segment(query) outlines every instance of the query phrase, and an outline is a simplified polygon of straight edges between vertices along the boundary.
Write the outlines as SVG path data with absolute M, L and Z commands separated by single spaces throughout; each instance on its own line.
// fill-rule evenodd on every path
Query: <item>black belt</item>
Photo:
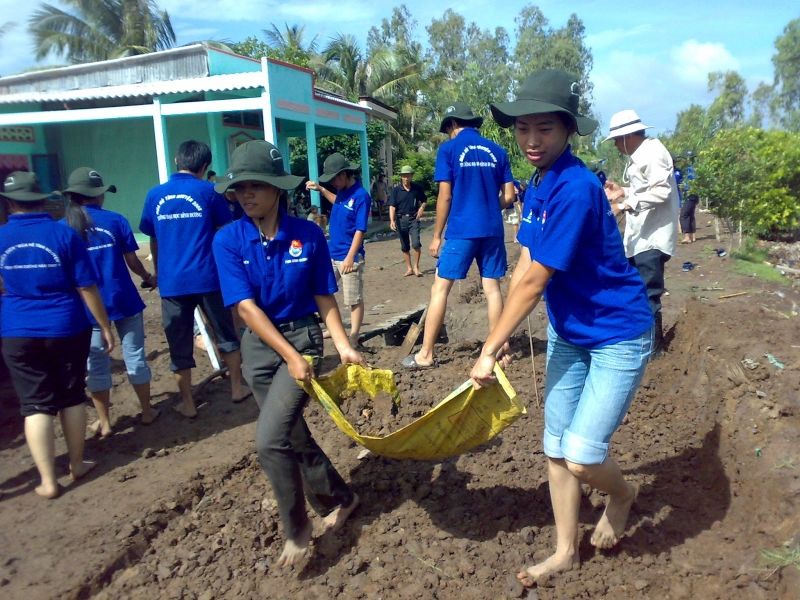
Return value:
M 276 325 L 277 329 L 283 333 L 294 331 L 309 326 L 318 324 L 319 321 L 316 315 L 312 315 L 295 320 L 279 324 Z

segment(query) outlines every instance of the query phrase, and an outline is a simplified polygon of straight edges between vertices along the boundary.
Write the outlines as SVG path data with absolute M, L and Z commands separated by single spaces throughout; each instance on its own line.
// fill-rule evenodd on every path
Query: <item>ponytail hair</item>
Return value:
M 65 208 L 65 217 L 68 225 L 76 231 L 85 242 L 88 241 L 88 237 L 89 231 L 95 226 L 84 207 L 85 201 L 93 199 L 74 192 L 67 193 L 68 201 Z

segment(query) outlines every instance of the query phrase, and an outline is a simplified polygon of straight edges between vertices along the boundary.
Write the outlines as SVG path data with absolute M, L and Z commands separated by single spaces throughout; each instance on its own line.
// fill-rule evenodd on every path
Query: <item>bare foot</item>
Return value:
M 233 403 L 239 403 L 243 401 L 252 395 L 252 391 L 246 388 L 242 387 L 236 394 L 232 393 L 231 399 Z
M 421 271 L 417 270 L 415 270 L 414 273 L 415 276 L 418 277 L 423 277 L 423 273 Z
M 142 425 L 149 425 L 153 423 L 157 419 L 161 412 L 154 408 L 151 408 L 147 411 L 143 411 L 141 415 L 141 421 Z
M 35 488 L 35 493 L 40 496 L 47 499 L 54 499 L 60 496 L 61 490 L 60 486 L 56 483 L 53 485 L 47 485 L 43 483 Z
M 432 360 L 428 361 L 422 360 L 419 357 L 419 353 L 418 353 L 414 355 L 414 359 L 417 365 L 421 367 L 428 367 L 433 365 L 434 361 Z
M 312 535 L 312 526 L 310 520 L 299 536 L 296 540 L 287 539 L 282 552 L 276 563 L 279 567 L 293 566 L 303 559 L 307 554 L 309 545 Z
M 110 436 L 113 432 L 112 427 L 111 429 L 110 425 L 104 427 L 99 419 L 91 423 L 87 428 L 87 429 L 92 437 L 99 437 L 100 439 L 104 439 Z
M 197 416 L 197 410 L 193 405 L 184 403 L 183 402 L 174 406 L 173 409 L 180 414 L 185 417 L 192 419 Z
M 638 485 L 629 484 L 629 492 L 624 498 L 610 496 L 603 514 L 598 522 L 590 539 L 592 545 L 601 549 L 607 549 L 616 545 L 623 535 L 631 507 L 639 491 Z
M 338 530 L 343 526 L 347 519 L 357 507 L 360 502 L 358 495 L 354 493 L 351 503 L 347 507 L 340 506 L 323 518 L 324 532 Z
M 404 273 L 404 277 L 406 277 L 414 275 L 414 272 L 410 269 Z
M 70 465 L 70 474 L 73 481 L 78 481 L 84 477 L 92 470 L 97 466 L 97 463 L 93 461 L 89 461 L 83 460 L 80 465 L 76 467 Z
M 579 566 L 579 560 L 577 554 L 560 555 L 554 554 L 538 564 L 528 567 L 517 574 L 517 578 L 524 587 L 531 587 L 537 583 L 543 582 L 552 575 L 559 572 L 569 571 Z

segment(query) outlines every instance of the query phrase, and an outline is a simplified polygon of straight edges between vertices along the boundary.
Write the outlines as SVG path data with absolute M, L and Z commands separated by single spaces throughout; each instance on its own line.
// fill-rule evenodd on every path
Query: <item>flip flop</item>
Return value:
M 435 361 L 430 365 L 422 365 L 417 362 L 413 353 L 402 360 L 401 365 L 405 368 L 411 370 L 422 370 L 435 368 L 437 366 Z

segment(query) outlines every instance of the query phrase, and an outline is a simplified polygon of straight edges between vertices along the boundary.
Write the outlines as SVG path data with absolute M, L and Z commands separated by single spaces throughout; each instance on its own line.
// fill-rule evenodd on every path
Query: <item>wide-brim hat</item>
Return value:
M 17 202 L 34 202 L 43 200 L 48 198 L 51 194 L 41 193 L 38 179 L 35 173 L 24 171 L 16 171 L 9 174 L 6 178 L 3 184 L 3 190 L 0 196 L 10 199 Z
M 446 125 L 451 120 L 456 120 L 465 123 L 468 127 L 480 128 L 483 122 L 483 118 L 474 114 L 470 106 L 463 102 L 454 102 L 445 109 L 439 130 L 442 133 L 446 133 Z
M 524 80 L 514 101 L 490 104 L 490 109 L 493 117 L 500 126 L 506 128 L 513 125 L 517 117 L 539 114 L 561 112 L 568 114 L 575 120 L 578 134 L 587 135 L 593 132 L 599 124 L 596 120 L 580 115 L 578 111 L 581 91 L 580 84 L 576 77 L 564 71 L 553 69 L 534 72 Z
M 72 172 L 68 178 L 68 186 L 62 193 L 76 193 L 88 197 L 94 198 L 104 194 L 107 192 L 116 193 L 117 189 L 115 185 L 104 185 L 101 174 L 97 171 L 89 167 L 79 167 Z
M 237 184 L 246 181 L 254 181 L 266 183 L 283 190 L 292 190 L 302 183 L 303 177 L 293 175 L 285 171 L 281 152 L 272 144 L 264 140 L 251 140 L 237 147 L 232 154 L 230 167 L 221 180 L 214 185 L 215 189 L 218 193 L 223 194 Z
M 400 171 L 400 175 L 407 174 L 413 174 L 414 172 L 414 168 L 409 165 L 405 165 L 401 167 Z
M 631 109 L 625 109 L 614 114 L 611 118 L 609 128 L 609 135 L 602 141 L 606 141 L 629 134 L 645 130 L 652 127 L 643 123 L 637 113 Z
M 360 169 L 360 165 L 356 163 L 350 163 L 341 153 L 334 153 L 327 157 L 323 164 L 323 173 L 319 178 L 319 182 L 324 183 L 328 183 L 340 173 L 343 171 L 357 171 Z

